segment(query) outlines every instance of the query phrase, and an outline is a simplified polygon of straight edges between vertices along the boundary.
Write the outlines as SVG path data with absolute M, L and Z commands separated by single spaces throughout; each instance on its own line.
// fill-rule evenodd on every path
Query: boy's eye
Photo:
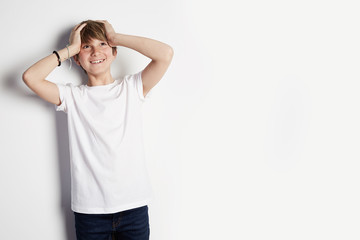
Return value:
M 101 45 L 102 46 L 106 46 L 108 44 L 106 42 L 102 42 Z
M 85 49 L 89 48 L 89 45 L 85 45 L 84 44 L 83 49 Z

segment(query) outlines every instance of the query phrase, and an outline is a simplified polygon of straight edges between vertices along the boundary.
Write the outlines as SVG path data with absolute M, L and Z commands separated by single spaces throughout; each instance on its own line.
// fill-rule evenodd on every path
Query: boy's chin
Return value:
M 102 74 L 107 72 L 111 70 L 109 68 L 95 67 L 90 67 L 86 69 L 85 67 L 85 70 L 86 72 L 92 74 Z

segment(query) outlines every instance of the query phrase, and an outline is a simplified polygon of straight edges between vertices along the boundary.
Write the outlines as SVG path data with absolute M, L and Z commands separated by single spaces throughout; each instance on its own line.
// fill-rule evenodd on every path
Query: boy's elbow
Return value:
M 27 70 L 23 73 L 22 78 L 25 84 L 28 84 L 30 80 L 30 76 L 29 75 L 28 70 Z
M 166 53 L 165 60 L 170 63 L 172 60 L 174 53 L 174 51 L 172 47 L 170 46 L 169 45 Z
M 34 82 L 34 77 L 32 73 L 31 75 L 31 71 L 27 70 L 23 73 L 22 78 L 24 83 L 28 86 L 30 86 L 30 84 Z

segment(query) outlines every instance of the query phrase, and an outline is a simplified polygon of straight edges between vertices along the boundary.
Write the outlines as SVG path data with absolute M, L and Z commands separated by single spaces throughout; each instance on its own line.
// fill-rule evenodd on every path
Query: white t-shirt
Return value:
M 141 76 L 141 72 L 134 75 L 129 75 L 120 80 L 116 80 L 111 84 L 91 87 L 86 85 L 74 86 L 70 84 L 57 84 L 60 93 L 61 105 L 56 106 L 56 110 L 67 112 L 71 168 L 71 188 L 72 210 L 81 213 L 113 213 L 147 205 L 151 197 L 151 188 L 146 167 L 143 139 L 142 112 L 142 104 L 146 99 L 143 95 L 143 88 Z

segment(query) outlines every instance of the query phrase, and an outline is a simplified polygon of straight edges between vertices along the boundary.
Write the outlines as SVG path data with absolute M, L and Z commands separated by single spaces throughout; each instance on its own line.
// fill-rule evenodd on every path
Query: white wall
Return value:
M 173 62 L 163 80 L 156 86 L 151 100 L 144 105 L 146 151 L 155 197 L 150 207 L 151 235 L 155 240 L 176 239 L 244 239 L 248 240 L 359 239 L 360 165 L 359 89 L 360 41 L 359 27 L 360 17 L 356 1 L 279 1 L 184 0 L 124 1 L 16 1 L 1 2 L 0 13 L 2 23 L 0 69 L 0 100 L 1 118 L 0 133 L 1 239 L 74 239 L 73 218 L 70 208 L 68 149 L 66 115 L 55 112 L 54 107 L 35 96 L 22 82 L 21 75 L 26 68 L 37 60 L 66 45 L 71 28 L 84 19 L 106 19 L 120 32 L 159 39 L 173 46 L 175 53 Z M 119 49 L 117 76 L 141 70 L 149 60 L 128 49 Z M 77 68 L 70 70 L 65 65 L 50 74 L 50 80 L 57 82 L 80 82 L 81 71 Z

